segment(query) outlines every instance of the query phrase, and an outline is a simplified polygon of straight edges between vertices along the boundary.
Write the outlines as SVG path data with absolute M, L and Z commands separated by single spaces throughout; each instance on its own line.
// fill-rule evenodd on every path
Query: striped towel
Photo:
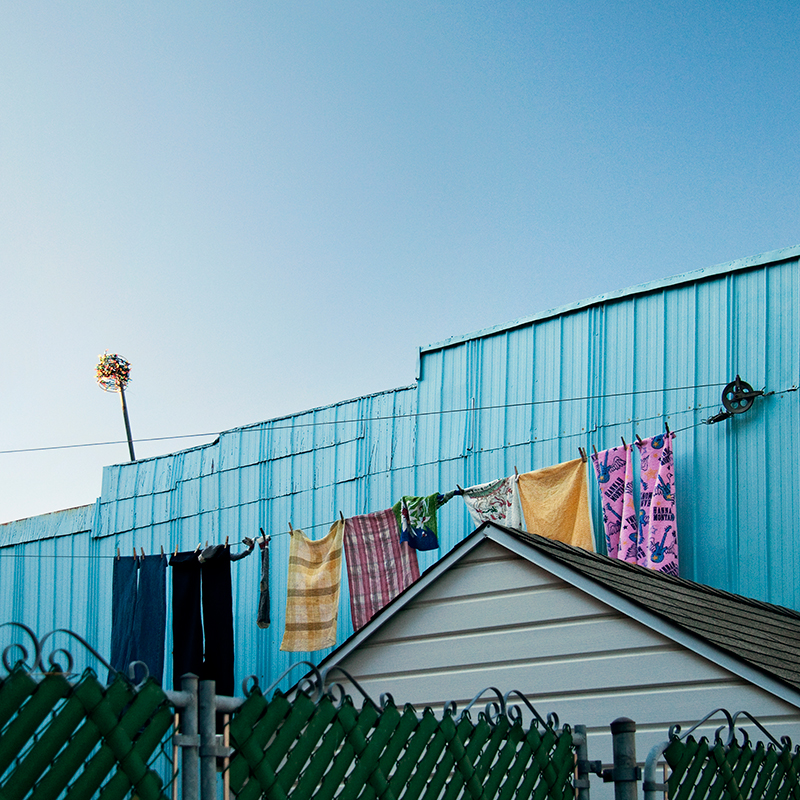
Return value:
M 354 630 L 359 630 L 379 611 L 420 576 L 417 554 L 408 544 L 400 542 L 398 525 L 393 509 L 388 509 L 380 512 L 353 517 L 346 520 L 344 547 L 347 561 L 351 611 Z
M 291 536 L 287 589 L 286 620 L 284 637 L 280 649 L 293 652 L 311 652 L 333 646 L 336 641 L 339 597 L 341 584 L 343 523 L 337 520 L 323 539 L 315 541 L 308 539 L 302 531 L 296 529 Z

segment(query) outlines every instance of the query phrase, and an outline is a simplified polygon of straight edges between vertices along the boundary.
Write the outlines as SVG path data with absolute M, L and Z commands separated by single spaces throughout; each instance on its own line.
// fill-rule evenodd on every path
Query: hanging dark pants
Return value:
M 204 679 L 216 680 L 216 694 L 232 696 L 234 688 L 234 655 L 230 558 L 230 549 L 222 547 L 208 560 L 201 564 L 195 552 L 180 553 L 170 559 L 170 564 L 173 568 L 173 687 L 179 690 L 182 675 L 190 672 Z
M 155 555 L 143 557 L 123 557 L 114 559 L 112 586 L 112 627 L 110 664 L 114 669 L 127 675 L 128 666 L 134 661 L 142 661 L 147 665 L 150 676 L 160 685 L 163 677 L 164 643 L 166 623 L 165 590 L 166 558 Z M 109 673 L 110 682 L 114 673 Z

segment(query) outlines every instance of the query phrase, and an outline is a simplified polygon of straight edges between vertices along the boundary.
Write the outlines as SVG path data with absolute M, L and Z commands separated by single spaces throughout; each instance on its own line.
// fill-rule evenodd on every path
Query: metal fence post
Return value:
M 613 768 L 603 770 L 603 780 L 607 782 L 614 781 L 615 800 L 637 800 L 638 794 L 638 782 L 641 777 L 641 769 L 636 765 L 635 742 L 636 723 L 632 720 L 624 717 L 617 719 L 611 723 L 613 758 Z
M 188 673 L 181 677 L 182 699 L 180 717 L 180 732 L 176 742 L 181 748 L 181 788 L 182 800 L 197 800 L 199 793 L 198 775 L 199 763 L 198 709 L 197 693 L 198 689 L 198 676 Z
M 201 680 L 199 691 L 199 720 L 200 742 L 200 800 L 216 800 L 217 791 L 216 759 L 219 751 L 216 732 L 216 682 L 212 680 Z
M 572 785 L 576 790 L 576 800 L 590 800 L 590 786 L 589 775 L 592 773 L 602 775 L 602 763 L 598 761 L 588 761 L 588 743 L 585 725 L 577 724 L 574 727 L 573 741 L 575 749 L 577 775 Z

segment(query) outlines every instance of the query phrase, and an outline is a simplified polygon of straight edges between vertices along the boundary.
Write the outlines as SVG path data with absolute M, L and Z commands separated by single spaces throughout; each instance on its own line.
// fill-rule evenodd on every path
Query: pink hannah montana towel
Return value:
M 672 447 L 673 434 L 660 434 L 638 443 L 641 465 L 639 528 L 636 550 L 637 564 L 675 576 L 679 576 L 678 563 L 678 548 L 675 498 L 674 467 Z
M 634 484 L 633 477 L 632 448 L 628 446 L 618 446 L 593 455 L 592 460 L 601 494 L 602 509 L 608 556 L 612 558 L 624 558 L 625 554 L 630 548 L 631 539 L 636 540 L 638 525 L 633 496 Z

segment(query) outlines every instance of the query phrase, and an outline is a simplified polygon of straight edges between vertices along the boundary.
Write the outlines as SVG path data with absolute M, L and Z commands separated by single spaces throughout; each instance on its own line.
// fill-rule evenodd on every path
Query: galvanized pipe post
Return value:
M 199 691 L 199 721 L 200 743 L 200 800 L 216 800 L 217 791 L 216 759 L 219 751 L 216 732 L 216 682 L 212 680 L 201 680 Z
M 576 724 L 574 727 L 573 742 L 575 746 L 577 775 L 573 785 L 576 790 L 576 800 L 590 800 L 590 787 L 589 774 L 593 772 L 597 774 L 601 773 L 601 761 L 588 761 L 588 745 L 585 725 Z
M 636 725 L 633 720 L 624 717 L 618 719 L 611 723 L 613 759 L 613 768 L 603 770 L 603 778 L 605 782 L 614 781 L 615 800 L 638 800 L 638 782 L 641 778 L 641 769 L 637 767 L 635 748 L 635 737 Z
M 199 796 L 199 753 L 200 739 L 198 735 L 198 676 L 189 673 L 182 676 L 181 681 L 182 692 L 178 693 L 167 693 L 174 704 L 180 707 L 180 734 L 174 738 L 181 749 L 181 791 L 183 800 L 196 800 Z

